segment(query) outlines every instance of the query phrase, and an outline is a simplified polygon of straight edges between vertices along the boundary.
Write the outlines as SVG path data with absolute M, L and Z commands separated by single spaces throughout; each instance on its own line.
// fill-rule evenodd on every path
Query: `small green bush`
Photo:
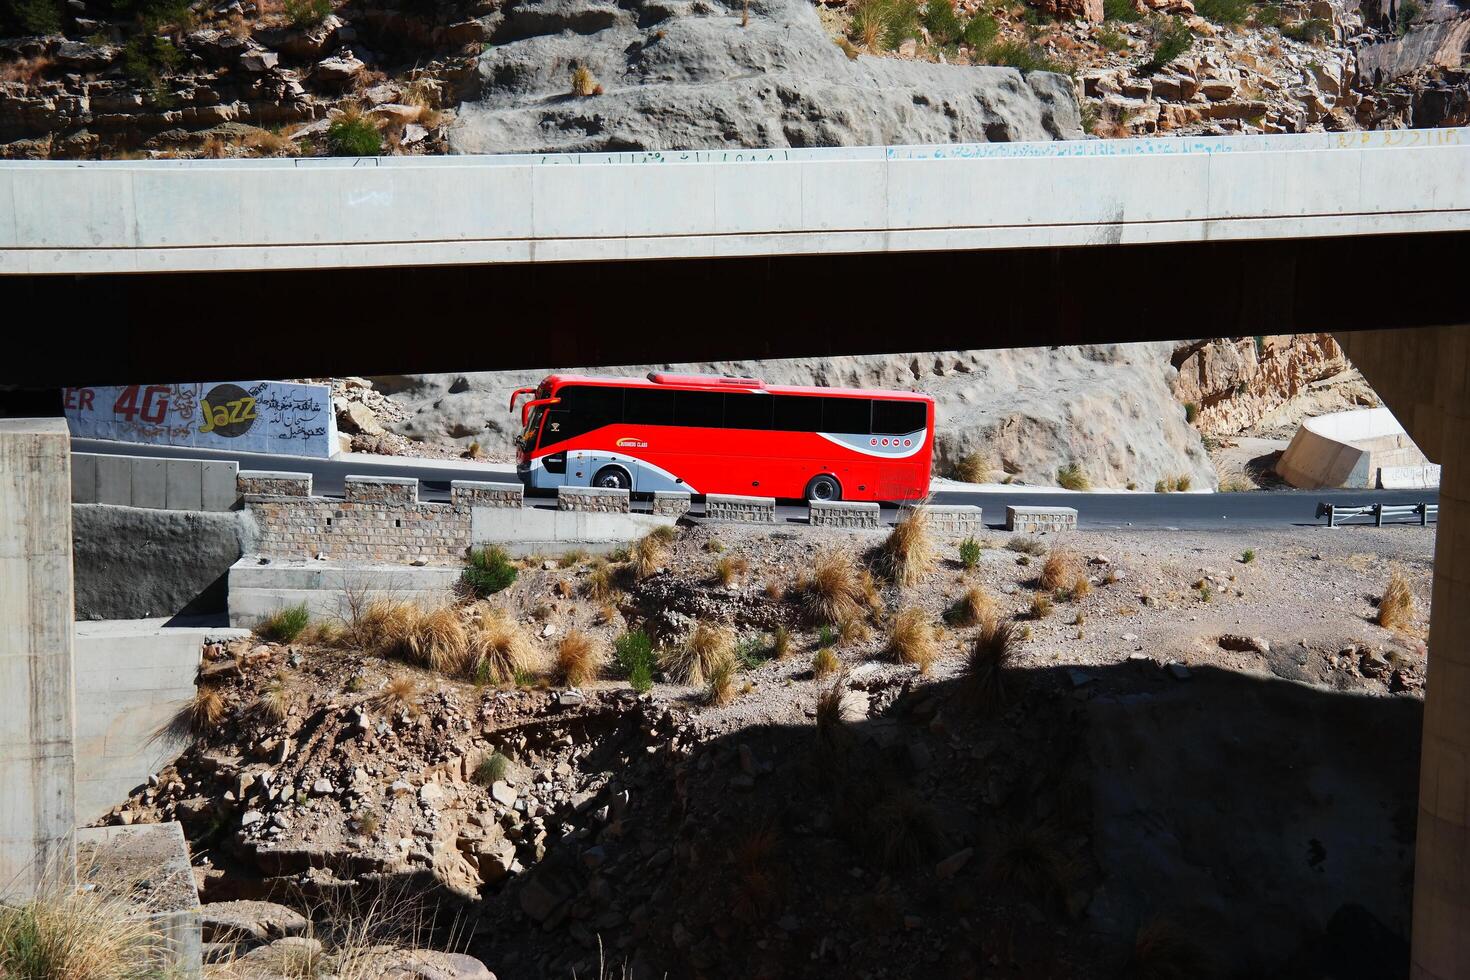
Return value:
M 736 647 L 736 658 L 742 668 L 747 670 L 756 668 L 771 659 L 771 647 L 760 637 L 752 637 L 741 641 Z
M 1109 26 L 1105 25 L 1096 32 L 1095 39 L 1107 50 L 1117 53 L 1126 52 L 1130 47 L 1128 39 L 1120 32 Z
M 1057 484 L 1066 489 L 1079 491 L 1091 489 L 1090 481 L 1077 463 L 1070 463 L 1058 469 L 1056 476 Z
M 483 787 L 488 788 L 505 777 L 510 765 L 509 759 L 497 752 L 492 752 L 481 760 L 475 768 L 472 778 L 474 782 Z
M 1187 52 L 1193 45 L 1194 35 L 1180 18 L 1171 17 L 1155 31 L 1155 41 L 1152 53 L 1149 59 L 1139 66 L 1139 71 L 1144 74 L 1155 73 L 1174 60 Z
M 284 11 L 288 21 L 293 27 L 304 28 L 320 24 L 333 12 L 330 0 L 284 0 Z
M 1316 44 L 1331 34 L 1332 30 L 1331 21 L 1319 18 L 1312 18 L 1298 23 L 1281 26 L 1282 35 L 1302 43 Z
M 1253 563 L 1256 558 L 1256 553 L 1254 549 L 1248 549 L 1243 550 L 1242 557 L 1242 562 L 1246 564 Z
M 985 60 L 994 65 L 1015 68 L 1023 72 L 1036 71 L 1067 73 L 1067 67 L 1047 56 L 1044 50 L 1035 44 L 1022 42 L 1008 41 L 990 47 L 985 53 Z
M 1422 16 L 1424 9 L 1419 0 L 1401 0 L 1396 18 L 1397 32 L 1401 35 L 1405 34 L 1412 23 Z
M 907 38 L 918 38 L 921 18 L 917 0 L 858 0 L 849 23 L 849 37 L 853 42 L 866 45 L 870 43 L 883 50 L 894 50 Z
M 974 15 L 965 22 L 962 35 L 964 43 L 978 52 L 987 48 L 997 37 L 999 30 L 998 23 L 990 13 L 982 10 Z
M 1196 10 L 1199 15 L 1215 23 L 1231 26 L 1238 26 L 1244 23 L 1250 13 L 1251 5 L 1249 0 L 1196 0 Z
M 382 137 L 376 126 L 366 117 L 356 113 L 344 113 L 330 124 L 326 133 L 327 148 L 332 156 L 376 156 L 382 153 Z
M 1273 2 L 1255 4 L 1252 11 L 1252 18 L 1256 26 L 1262 28 L 1279 27 L 1281 20 L 1281 12 L 1279 6 Z
M 965 25 L 956 12 L 953 0 L 927 0 L 922 17 L 922 23 L 934 43 L 943 47 L 952 47 L 961 39 Z
M 633 689 L 639 693 L 644 693 L 652 687 L 655 656 L 651 641 L 645 632 L 640 630 L 623 633 L 614 642 L 614 663 L 617 668 L 627 679 Z
M 981 545 L 972 535 L 960 543 L 959 553 L 962 566 L 966 569 L 972 569 L 978 565 L 982 549 Z
M 62 33 L 62 4 L 57 0 L 12 0 L 0 6 L 0 29 L 14 29 L 26 35 L 53 35 Z
M 504 548 L 496 544 L 471 551 L 469 566 L 462 573 L 461 582 L 477 598 L 482 599 L 499 592 L 510 586 L 517 578 L 517 570 Z
M 1104 16 L 1106 21 L 1137 22 L 1141 17 L 1140 13 L 1136 10 L 1130 0 L 1104 0 Z
M 837 638 L 836 632 L 832 626 L 825 624 L 819 627 L 818 634 L 819 647 L 830 647 L 836 644 Z
M 310 616 L 305 602 L 279 610 L 266 619 L 256 628 L 256 634 L 262 639 L 269 642 L 291 643 L 309 626 Z
M 1184 404 L 1186 423 L 1193 425 L 1198 418 L 1199 408 L 1197 404 L 1192 402 Z
M 156 83 L 161 76 L 173 72 L 182 61 L 182 54 L 169 38 L 162 36 L 140 35 L 128 41 L 123 50 L 123 65 L 125 74 L 136 83 Z

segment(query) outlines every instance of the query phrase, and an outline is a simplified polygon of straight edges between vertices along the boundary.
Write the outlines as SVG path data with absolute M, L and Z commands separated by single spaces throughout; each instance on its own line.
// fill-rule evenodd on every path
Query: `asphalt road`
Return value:
M 1003 522 L 1006 505 L 1065 506 L 1077 508 L 1080 525 L 1097 528 L 1139 527 L 1196 529 L 1324 524 L 1316 515 L 1320 502 L 1341 505 L 1438 503 L 1437 490 L 1364 491 L 1358 490 L 1156 494 L 1152 493 L 968 492 L 945 489 L 934 493 L 935 504 L 975 504 L 984 508 L 986 521 L 995 527 Z M 74 451 L 156 457 L 237 459 L 241 469 L 307 472 L 313 476 L 314 493 L 340 495 L 345 475 L 411 476 L 420 479 L 423 500 L 448 500 L 450 480 L 516 481 L 514 470 L 510 465 L 391 457 L 374 458 L 369 473 L 361 457 L 331 460 L 113 443 L 99 440 L 73 439 Z M 785 522 L 805 522 L 805 507 L 793 504 L 778 507 L 778 519 Z M 891 520 L 895 509 L 884 508 L 885 516 Z

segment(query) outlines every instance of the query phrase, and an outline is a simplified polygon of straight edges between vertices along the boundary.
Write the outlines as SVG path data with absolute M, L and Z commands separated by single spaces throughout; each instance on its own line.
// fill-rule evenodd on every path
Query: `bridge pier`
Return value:
M 73 674 L 73 591 L 69 436 L 64 419 L 0 419 L 0 899 L 26 900 L 56 877 L 75 875 L 74 697 Z
M 1470 975 L 1470 326 L 1337 334 L 1347 354 L 1382 396 L 1426 455 L 1442 465 L 1433 585 L 1430 651 L 1422 746 L 1413 905 L 1411 977 L 1415 980 L 1459 980 Z

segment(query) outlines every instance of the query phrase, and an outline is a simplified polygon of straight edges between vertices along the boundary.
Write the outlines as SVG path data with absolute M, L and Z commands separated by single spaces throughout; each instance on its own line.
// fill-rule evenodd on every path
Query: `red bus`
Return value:
M 757 379 L 651 372 L 646 379 L 550 375 L 538 387 L 518 389 L 510 398 L 512 413 L 523 395 L 534 396 L 520 406 L 522 431 L 517 441 L 517 472 L 528 489 L 547 489 L 565 485 L 622 488 L 638 493 L 675 490 L 697 494 L 719 493 L 816 500 L 902 501 L 926 497 L 930 480 L 935 403 L 929 395 L 912 392 L 768 385 Z

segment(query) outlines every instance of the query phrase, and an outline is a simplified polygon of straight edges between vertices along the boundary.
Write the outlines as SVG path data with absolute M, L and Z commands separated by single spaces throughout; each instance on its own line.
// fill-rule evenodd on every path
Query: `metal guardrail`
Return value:
M 1426 503 L 1407 505 L 1388 505 L 1380 504 L 1345 506 L 1321 502 L 1318 506 L 1316 515 L 1319 519 L 1326 516 L 1329 527 L 1336 527 L 1356 519 L 1371 519 L 1374 526 L 1380 527 L 1386 523 L 1414 523 L 1425 527 L 1432 521 L 1437 522 L 1438 505 Z

